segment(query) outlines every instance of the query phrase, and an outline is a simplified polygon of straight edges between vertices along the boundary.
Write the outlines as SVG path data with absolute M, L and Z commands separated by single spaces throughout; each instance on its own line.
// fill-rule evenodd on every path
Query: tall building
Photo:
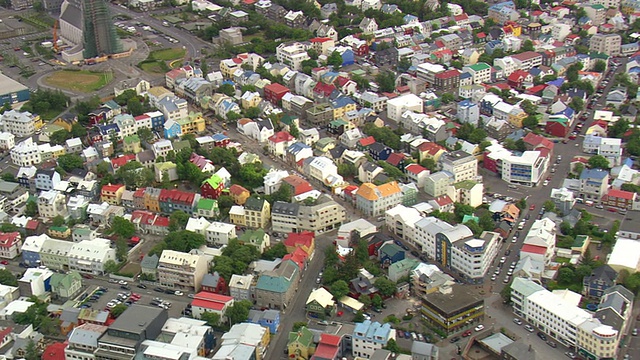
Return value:
M 60 15 L 59 22 L 61 39 L 70 44 L 74 45 L 74 49 L 70 50 L 70 53 L 75 53 L 83 48 L 82 54 L 84 58 L 89 58 L 122 52 L 122 46 L 117 35 L 115 27 L 113 23 L 107 3 L 103 0 L 64 0 L 60 8 Z

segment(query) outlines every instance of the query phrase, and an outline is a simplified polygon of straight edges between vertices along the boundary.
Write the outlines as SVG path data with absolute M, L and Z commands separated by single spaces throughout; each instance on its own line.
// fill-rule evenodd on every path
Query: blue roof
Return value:
M 109 124 L 103 125 L 98 125 L 98 127 L 100 131 L 101 134 L 104 135 L 114 131 L 117 132 L 119 132 L 119 128 L 117 124 L 113 123 Z
M 634 163 L 634 160 L 630 158 L 625 158 L 622 162 L 621 166 L 622 165 L 627 165 L 628 167 L 632 167 Z
M 471 78 L 472 76 L 471 74 L 467 72 L 464 72 L 460 74 L 460 80 L 467 79 L 467 78 Z
M 553 85 L 559 88 L 560 87 L 562 86 L 564 82 L 564 78 L 557 78 L 557 79 L 547 82 L 547 85 Z
M 460 101 L 458 104 L 459 107 L 470 107 L 477 106 L 476 104 L 467 99 Z
M 581 174 L 580 177 L 581 180 L 586 179 L 595 179 L 602 180 L 609 174 L 607 171 L 600 169 L 584 169 Z
M 334 108 L 341 108 L 351 104 L 355 104 L 355 101 L 351 98 L 346 96 L 342 96 L 337 98 L 331 102 L 331 106 Z
M 228 139 L 228 136 L 225 135 L 221 133 L 217 133 L 211 136 L 211 138 L 215 141 L 222 141 Z
M 555 115 L 563 115 L 570 119 L 574 116 L 575 112 L 572 108 L 568 107 L 561 111 L 554 114 Z
M 364 322 L 355 324 L 353 336 L 357 338 L 364 339 L 377 343 L 386 344 L 391 328 L 390 324 L 386 323 L 382 325 L 378 322 L 373 322 L 373 323 L 369 320 L 365 320 Z M 358 335 L 359 334 L 364 334 L 364 336 Z
M 303 143 L 297 142 L 289 146 L 288 151 L 289 152 L 295 154 L 296 154 L 305 149 L 307 148 L 311 149 L 309 148 L 311 147 Z

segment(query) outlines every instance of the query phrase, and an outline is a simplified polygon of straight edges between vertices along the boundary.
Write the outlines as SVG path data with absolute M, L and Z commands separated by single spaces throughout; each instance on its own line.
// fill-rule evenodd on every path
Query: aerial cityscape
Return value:
M 6 0 L 0 3 L 0 359 L 53 360 L 534 360 L 571 359 L 594 360 L 640 359 L 640 221 L 640 0 L 301 0 Z

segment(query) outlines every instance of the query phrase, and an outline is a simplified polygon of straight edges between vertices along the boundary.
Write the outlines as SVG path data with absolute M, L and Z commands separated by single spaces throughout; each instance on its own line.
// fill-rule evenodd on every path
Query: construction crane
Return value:
M 53 31 L 53 48 L 56 54 L 60 53 L 59 52 L 58 43 L 57 29 L 58 25 L 58 20 L 56 20 L 54 24 Z

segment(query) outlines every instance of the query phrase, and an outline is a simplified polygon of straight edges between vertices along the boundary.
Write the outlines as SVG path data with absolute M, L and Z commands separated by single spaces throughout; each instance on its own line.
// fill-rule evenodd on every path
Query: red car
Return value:
M 531 206 L 530 204 L 529 210 L 535 210 L 535 206 L 533 203 Z
M 570 135 L 569 138 L 571 140 L 575 140 L 576 139 L 576 135 Z
M 467 337 L 471 335 L 472 334 L 471 330 L 468 330 L 462 333 L 463 338 L 464 337 Z
M 1 262 L 0 260 L 0 264 L 4 265 L 8 265 L 9 264 L 8 260 L 2 260 Z

